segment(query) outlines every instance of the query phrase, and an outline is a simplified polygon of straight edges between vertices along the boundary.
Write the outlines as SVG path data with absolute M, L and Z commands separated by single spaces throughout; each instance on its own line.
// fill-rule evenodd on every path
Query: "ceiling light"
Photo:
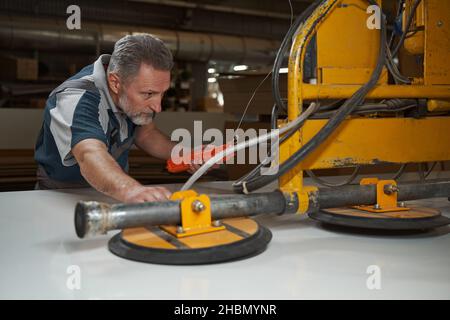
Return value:
M 244 71 L 248 69 L 248 66 L 246 65 L 237 65 L 233 67 L 233 70 L 236 71 Z

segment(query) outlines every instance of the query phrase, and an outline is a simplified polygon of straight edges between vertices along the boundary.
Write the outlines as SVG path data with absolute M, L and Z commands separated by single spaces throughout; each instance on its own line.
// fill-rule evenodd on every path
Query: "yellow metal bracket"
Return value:
M 211 213 L 211 206 L 210 199 L 207 195 L 203 194 L 200 195 L 196 192 L 192 190 L 186 190 L 173 193 L 170 199 L 173 200 L 181 200 L 180 204 L 181 214 L 181 226 L 173 226 L 167 225 L 161 226 L 162 229 L 179 238 L 195 235 L 217 231 L 225 229 L 225 226 L 220 225 L 216 222 L 212 222 Z
M 399 206 L 397 199 L 398 193 L 398 188 L 397 184 L 395 180 L 380 180 L 377 178 L 365 178 L 360 181 L 360 185 L 376 185 L 377 195 L 377 200 L 375 205 L 371 205 L 353 206 L 357 209 L 374 213 L 394 212 L 399 211 L 407 211 L 411 209 L 404 206 Z
M 298 204 L 299 202 L 297 213 L 300 214 L 304 214 L 308 211 L 311 194 L 312 194 L 318 191 L 318 188 L 314 186 L 303 186 L 301 190 L 294 192 L 297 194 L 298 200 Z

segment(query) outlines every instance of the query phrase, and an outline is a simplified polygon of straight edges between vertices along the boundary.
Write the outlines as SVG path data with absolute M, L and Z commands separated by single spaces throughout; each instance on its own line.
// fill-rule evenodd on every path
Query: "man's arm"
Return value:
M 158 129 L 154 123 L 150 123 L 150 124 L 137 128 L 136 136 L 135 141 L 136 146 L 143 150 L 150 155 L 163 160 L 168 160 L 171 156 L 171 152 L 173 148 L 177 143 L 172 141 Z
M 120 201 L 125 202 L 135 202 L 158 201 L 167 200 L 171 193 L 166 189 L 162 187 L 147 187 L 143 186 L 137 181 L 126 174 L 112 156 L 108 152 L 105 144 L 99 140 L 93 139 L 85 139 L 75 145 L 72 149 L 72 153 L 78 162 L 82 176 L 87 180 L 89 184 L 99 191 Z
M 175 146 L 177 142 L 172 141 L 158 129 L 153 122 L 149 124 L 138 128 L 136 134 L 135 143 L 139 148 L 143 150 L 148 154 L 157 158 L 164 160 L 170 159 L 172 150 Z M 188 172 L 192 174 L 199 169 L 201 165 L 199 164 L 190 163 L 189 166 Z M 214 165 L 211 169 L 217 169 L 220 165 Z

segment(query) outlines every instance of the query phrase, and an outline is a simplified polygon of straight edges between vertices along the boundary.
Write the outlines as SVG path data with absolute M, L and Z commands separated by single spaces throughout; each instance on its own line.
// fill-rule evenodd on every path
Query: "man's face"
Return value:
M 145 125 L 151 122 L 155 113 L 161 112 L 161 102 L 164 94 L 170 86 L 170 71 L 163 71 L 154 69 L 153 67 L 142 63 L 138 74 L 127 83 L 125 85 L 122 81 L 118 91 L 118 100 L 119 108 L 137 125 Z

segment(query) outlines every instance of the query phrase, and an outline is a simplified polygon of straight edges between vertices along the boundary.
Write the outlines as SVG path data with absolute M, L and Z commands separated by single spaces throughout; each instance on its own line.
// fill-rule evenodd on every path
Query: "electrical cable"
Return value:
M 389 42 L 385 42 L 386 48 L 386 65 L 393 77 L 396 83 L 411 84 L 411 80 L 401 74 L 393 60 L 392 54 L 390 51 L 390 45 L 392 44 L 394 37 L 394 33 L 392 33 Z M 335 186 L 341 186 L 352 182 L 357 175 L 361 166 L 357 166 L 349 179 L 341 183 L 333 184 L 320 179 L 313 172 L 309 170 L 307 172 L 310 177 L 317 182 L 323 185 L 332 187 Z M 368 109 L 366 110 L 357 110 L 354 112 L 360 114 L 378 112 L 400 112 L 417 106 L 417 104 L 412 104 L 404 107 L 394 109 L 380 108 L 373 110 Z M 402 38 L 397 46 L 401 46 L 409 29 L 414 12 L 421 0 L 416 1 L 413 5 L 413 10 L 408 19 L 407 28 Z M 403 12 L 403 0 L 400 0 L 397 9 L 397 17 Z M 400 167 L 400 169 L 395 176 L 396 179 L 401 176 L 406 166 L 406 164 Z M 274 67 L 272 81 L 277 78 L 277 71 Z M 276 96 L 279 90 L 273 90 Z M 272 112 L 272 127 L 273 125 L 274 117 Z M 277 63 L 279 60 L 279 56 L 277 53 Z M 280 105 L 284 106 L 283 101 Z M 273 108 L 276 109 L 277 103 Z M 280 46 L 280 52 L 282 51 Z M 247 176 L 244 178 L 248 178 L 248 174 Z M 397 47 L 395 51 L 397 52 Z
M 306 114 L 309 116 L 305 116 L 304 120 L 300 122 L 293 128 L 287 133 L 282 136 L 279 140 L 279 145 L 281 145 L 296 132 L 301 128 L 307 119 L 312 117 L 311 116 L 319 109 L 319 105 L 311 104 L 302 114 Z M 260 173 L 260 169 L 264 166 L 268 164 L 272 161 L 272 157 L 268 156 L 259 163 L 254 169 L 244 176 L 236 180 L 232 185 L 237 185 L 248 179 L 252 179 L 258 174 Z M 272 129 L 276 129 L 276 126 L 272 126 Z
M 433 162 L 429 169 L 425 172 L 423 176 L 424 176 L 424 179 L 426 179 L 431 173 L 437 164 L 437 162 Z
M 295 21 L 288 31 L 277 54 L 272 72 L 272 85 L 276 82 L 275 86 L 278 93 L 278 97 L 274 97 L 276 104 L 282 107 L 283 111 L 288 111 L 279 94 L 279 88 L 278 81 L 279 71 L 286 46 L 300 25 L 324 0 L 317 0 L 306 9 Z M 201 177 L 214 163 L 213 161 L 218 161 L 237 150 L 250 146 L 250 144 L 246 144 L 243 147 L 242 143 L 230 148 L 228 148 L 224 151 L 217 154 L 201 166 L 200 169 L 195 172 L 183 186 L 181 190 L 185 190 L 191 187 L 193 183 Z M 305 112 L 296 119 L 302 118 L 304 123 L 307 118 L 307 112 Z M 287 125 L 280 130 L 280 135 L 282 130 L 286 129 Z M 318 20 L 323 17 L 327 13 L 324 13 Z M 275 79 L 273 75 L 274 70 L 276 74 Z M 267 138 L 265 135 L 259 138 Z M 267 141 L 268 139 L 260 141 Z M 238 145 L 240 149 L 237 148 Z
M 271 115 L 271 129 L 273 129 L 277 128 L 277 123 L 279 112 L 279 108 L 277 104 L 274 104 L 272 108 Z
M 217 153 L 211 158 L 207 161 L 190 177 L 186 183 L 182 186 L 181 191 L 189 189 L 205 172 L 216 163 L 236 152 L 249 147 L 259 144 L 268 140 L 272 140 L 276 137 L 285 133 L 296 127 L 301 123 L 304 123 L 312 112 L 316 109 L 316 103 L 311 103 L 310 107 L 303 113 L 293 121 L 292 121 L 278 131 L 273 131 L 269 133 L 253 138 L 248 141 L 244 141 L 237 144 L 229 147 L 222 151 Z
M 391 47 L 395 36 L 395 21 L 394 26 L 389 42 L 385 44 L 387 45 L 386 52 L 387 61 L 386 66 L 394 79 L 395 85 L 400 83 L 405 84 L 411 84 L 411 80 L 409 78 L 402 75 L 394 61 L 394 56 L 391 51 Z M 404 0 L 399 0 L 398 2 L 396 18 L 397 20 L 403 12 L 404 8 Z M 404 32 L 408 33 L 407 31 Z
M 419 178 L 421 182 L 425 181 L 425 177 L 423 168 L 423 164 L 422 163 L 418 163 L 418 170 Z
M 411 80 L 408 78 L 402 75 L 397 66 L 393 60 L 393 57 L 388 44 L 386 42 L 386 57 L 387 57 L 386 61 L 386 65 L 389 71 L 393 77 L 396 84 L 400 83 L 407 84 L 411 84 Z
M 403 12 L 404 8 L 404 1 L 406 0 L 399 0 L 397 4 L 397 9 L 396 16 L 395 20 L 396 20 L 400 17 Z M 390 37 L 389 44 L 388 42 L 388 47 L 391 48 L 394 40 L 395 38 L 395 22 L 394 20 L 394 25 L 393 30 Z
M 383 13 L 381 17 L 382 22 L 381 25 L 380 49 L 376 67 L 373 72 L 369 81 L 364 85 L 351 97 L 343 105 L 316 135 L 281 165 L 276 175 L 269 175 L 261 176 L 245 182 L 245 191 L 243 184 L 238 184 L 233 186 L 235 192 L 250 192 L 268 184 L 283 175 L 290 170 L 302 160 L 325 140 L 342 122 L 353 110 L 354 108 L 362 102 L 367 94 L 376 84 L 381 74 L 382 69 L 385 63 L 386 57 L 385 59 L 386 48 L 385 44 L 386 40 L 386 21 Z M 368 0 L 370 4 L 376 4 L 372 0 Z M 316 22 L 321 19 L 323 17 L 319 17 Z
M 395 57 L 398 53 L 399 50 L 403 44 L 406 37 L 411 26 L 417 8 L 421 1 L 422 0 L 415 0 L 411 7 L 411 10 L 406 21 L 405 29 L 400 38 L 396 46 L 392 52 L 392 56 Z
M 402 164 L 400 168 L 396 173 L 390 180 L 395 180 L 399 179 L 404 172 L 407 166 L 407 163 L 403 164 Z
M 260 82 L 253 92 L 246 106 L 242 115 L 235 131 L 237 131 L 240 127 L 248 109 L 256 94 L 256 93 L 261 86 L 267 78 L 268 78 L 272 71 L 270 71 Z
M 353 95 L 349 98 L 335 114 L 319 132 L 299 150 L 282 164 L 277 174 L 269 176 L 270 175 L 260 176 L 252 179 L 233 186 L 235 191 L 247 193 L 267 184 L 281 176 L 293 167 L 327 138 L 353 110 L 358 105 L 362 103 L 367 93 L 376 85 L 386 60 L 385 53 L 386 32 L 385 17 L 383 13 L 382 18 L 380 50 L 376 67 L 373 72 L 369 81 L 364 85 Z M 210 159 L 198 170 L 194 174 L 185 184 L 181 190 L 185 190 L 191 187 L 191 185 L 215 163 L 234 152 L 242 149 L 274 138 L 274 134 L 270 133 L 253 139 L 249 141 L 240 143 L 216 155 Z M 307 119 L 311 115 L 304 112 L 297 119 L 281 129 L 280 134 L 290 131 L 292 135 L 295 131 L 291 128 L 294 128 Z M 328 10 L 312 23 L 317 24 L 328 12 Z M 318 5 L 323 2 L 318 1 L 309 7 L 315 9 L 314 5 Z M 310 34 L 305 36 L 309 37 L 315 28 L 311 28 Z M 373 0 L 368 0 L 369 3 L 376 4 Z M 297 19 L 298 25 L 301 23 L 302 19 Z M 275 68 L 276 75 L 280 68 Z
M 347 185 L 351 183 L 357 176 L 360 170 L 361 166 L 357 165 L 354 170 L 350 177 L 342 182 L 336 183 L 327 182 L 321 178 L 317 177 L 312 170 L 305 170 L 309 176 L 310 177 L 311 177 L 313 181 L 317 182 L 317 183 L 327 187 L 339 187 Z
M 291 26 L 283 39 L 278 51 L 277 52 L 272 71 L 272 92 L 275 103 L 277 105 L 284 111 L 287 112 L 287 107 L 283 100 L 281 96 L 279 84 L 279 72 L 283 62 L 284 57 L 287 51 L 288 46 L 292 39 L 295 33 L 306 18 L 310 16 L 315 9 L 320 5 L 323 0 L 317 0 L 309 6 L 299 15 Z
M 408 99 L 392 99 L 385 102 L 386 103 L 370 104 L 366 104 L 356 107 L 352 114 L 353 115 L 358 115 L 376 113 L 395 113 L 404 111 L 418 107 L 418 103 L 416 100 Z M 325 119 L 330 117 L 334 115 L 336 111 L 327 111 L 323 112 L 318 112 L 311 116 L 312 119 Z

